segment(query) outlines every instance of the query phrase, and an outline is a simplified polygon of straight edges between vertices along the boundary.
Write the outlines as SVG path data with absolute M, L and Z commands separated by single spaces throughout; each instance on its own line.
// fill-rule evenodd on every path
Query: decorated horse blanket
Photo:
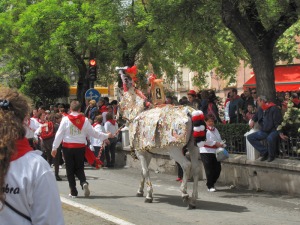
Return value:
M 153 148 L 162 148 L 165 146 L 185 144 L 187 136 L 188 108 L 183 106 L 164 105 L 160 105 L 156 107 L 142 112 L 130 123 L 129 128 L 129 133 L 130 145 L 134 147 L 137 151 L 149 150 Z

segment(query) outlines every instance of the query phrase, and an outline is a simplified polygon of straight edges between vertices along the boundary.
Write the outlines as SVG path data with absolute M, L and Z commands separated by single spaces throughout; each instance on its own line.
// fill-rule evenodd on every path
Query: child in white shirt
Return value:
M 200 152 L 201 159 L 204 166 L 205 171 L 207 180 L 206 184 L 209 192 L 214 192 L 216 191 L 215 186 L 215 184 L 220 175 L 221 169 L 221 163 L 217 161 L 216 154 L 216 150 L 220 147 L 224 147 L 221 137 L 218 131 L 214 126 L 214 116 L 210 114 L 209 114 L 205 117 L 206 127 L 207 125 L 206 137 L 206 141 L 204 142 L 204 146 L 199 148 Z

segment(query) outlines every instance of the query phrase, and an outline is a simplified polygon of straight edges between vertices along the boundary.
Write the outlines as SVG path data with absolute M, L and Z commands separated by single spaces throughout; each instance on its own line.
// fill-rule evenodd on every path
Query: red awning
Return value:
M 298 64 L 296 65 L 292 65 L 276 66 L 274 70 L 275 82 L 275 87 L 277 92 L 292 91 L 300 91 L 300 65 Z M 256 82 L 255 75 L 249 79 L 244 85 L 245 88 L 255 88 L 256 86 Z

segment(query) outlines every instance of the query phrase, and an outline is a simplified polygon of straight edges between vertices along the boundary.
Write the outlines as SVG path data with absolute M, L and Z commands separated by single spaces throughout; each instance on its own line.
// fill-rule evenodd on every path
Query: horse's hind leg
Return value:
M 171 152 L 170 150 L 170 155 L 174 160 L 180 164 L 183 170 L 183 177 L 182 182 L 180 188 L 182 198 L 184 202 L 188 202 L 189 198 L 189 194 L 187 192 L 187 181 L 189 177 L 191 168 L 191 163 L 183 154 L 180 148 L 174 148 Z
M 193 190 L 191 198 L 189 200 L 189 209 L 195 209 L 196 207 L 196 201 L 198 197 L 198 182 L 201 170 L 199 162 L 199 155 L 198 148 L 194 147 L 196 146 L 191 145 L 190 147 L 189 145 L 189 150 L 192 166 L 191 170 L 193 177 Z
M 147 188 L 147 193 L 146 197 L 145 202 L 152 203 L 153 199 L 152 195 L 153 191 L 152 185 L 150 179 L 149 171 L 148 167 L 151 160 L 151 156 L 149 153 L 142 151 L 144 152 L 137 152 L 137 156 L 139 159 L 141 163 L 142 169 L 142 177 L 139 188 L 137 194 L 139 197 L 143 196 L 144 190 L 144 184 L 146 180 Z

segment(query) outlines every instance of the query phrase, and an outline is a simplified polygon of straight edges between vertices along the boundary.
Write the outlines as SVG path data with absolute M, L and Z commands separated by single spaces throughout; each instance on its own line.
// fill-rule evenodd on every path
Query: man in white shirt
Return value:
M 75 174 L 77 176 L 84 191 L 84 196 L 87 197 L 90 195 L 89 186 L 85 176 L 84 169 L 84 163 L 85 149 L 87 142 L 87 137 L 92 137 L 97 138 L 102 140 L 102 141 L 112 137 L 112 133 L 105 133 L 94 130 L 88 119 L 84 117 L 84 115 L 80 113 L 81 105 L 78 101 L 72 101 L 70 105 L 71 113 L 67 116 L 63 117 L 58 130 L 55 136 L 52 149 L 52 156 L 55 157 L 58 147 L 62 141 L 62 148 L 64 156 L 68 181 L 69 182 L 70 192 L 69 197 L 77 197 L 78 193 L 76 186 Z

